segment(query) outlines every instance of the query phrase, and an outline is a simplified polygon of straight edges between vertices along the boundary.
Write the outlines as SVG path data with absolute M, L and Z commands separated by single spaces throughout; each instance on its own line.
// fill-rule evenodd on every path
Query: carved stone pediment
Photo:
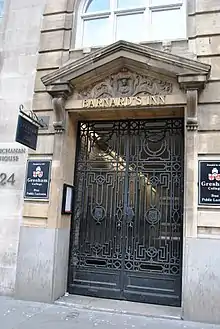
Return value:
M 113 44 L 106 46 L 76 60 L 74 60 L 41 78 L 42 81 L 50 95 L 56 99 L 52 101 L 56 118 L 54 125 L 55 129 L 59 132 L 65 130 L 65 105 L 66 97 L 60 96 L 63 92 L 69 95 L 73 93 L 72 97 L 74 100 L 82 100 L 82 102 L 76 102 L 80 109 L 114 108 L 137 107 L 155 106 L 166 105 L 166 99 L 170 99 L 167 104 L 175 100 L 175 97 L 165 97 L 171 94 L 176 95 L 177 87 L 179 85 L 181 97 L 184 91 L 187 95 L 187 108 L 191 109 L 188 114 L 188 119 L 187 123 L 190 130 L 197 128 L 197 104 L 198 92 L 203 89 L 209 78 L 211 66 L 200 62 L 145 46 L 125 41 L 118 41 Z M 119 72 L 113 74 L 118 68 Z
M 159 79 L 150 75 L 141 75 L 130 71 L 125 68 L 116 74 L 111 75 L 104 80 L 96 83 L 88 88 L 83 89 L 78 91 L 78 99 L 88 99 L 107 98 L 128 97 L 132 97 L 150 95 L 167 95 L 172 93 L 173 87 L 171 82 Z

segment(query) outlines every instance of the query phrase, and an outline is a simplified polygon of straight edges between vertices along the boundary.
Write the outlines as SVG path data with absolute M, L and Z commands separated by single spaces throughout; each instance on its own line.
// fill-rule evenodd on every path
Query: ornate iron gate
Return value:
M 140 120 L 108 122 L 80 122 L 79 127 L 79 142 L 77 154 L 75 186 L 76 186 L 73 222 L 71 233 L 70 249 L 69 288 L 70 293 L 169 305 L 180 305 L 181 293 L 182 222 L 183 206 L 183 119 L 161 119 L 159 120 Z

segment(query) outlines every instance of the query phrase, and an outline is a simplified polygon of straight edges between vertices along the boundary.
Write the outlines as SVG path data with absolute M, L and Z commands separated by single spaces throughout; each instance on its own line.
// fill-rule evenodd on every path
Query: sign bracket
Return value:
M 24 107 L 22 103 L 19 107 L 19 113 L 23 116 L 31 121 L 36 125 L 40 126 L 42 128 L 48 128 L 48 126 L 44 121 L 43 119 L 38 117 L 36 113 L 32 110 L 29 111 L 29 113 L 28 115 L 25 111 L 24 113 Z

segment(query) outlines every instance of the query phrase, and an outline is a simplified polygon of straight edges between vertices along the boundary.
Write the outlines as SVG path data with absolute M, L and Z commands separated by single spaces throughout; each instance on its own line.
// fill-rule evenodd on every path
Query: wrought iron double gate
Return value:
M 76 189 L 73 221 L 70 244 L 69 285 L 69 293 L 130 300 L 135 301 L 180 306 L 181 290 L 182 221 L 183 205 L 183 123 L 182 119 L 164 119 L 162 120 L 148 120 L 100 122 L 80 122 L 79 129 L 75 183 Z

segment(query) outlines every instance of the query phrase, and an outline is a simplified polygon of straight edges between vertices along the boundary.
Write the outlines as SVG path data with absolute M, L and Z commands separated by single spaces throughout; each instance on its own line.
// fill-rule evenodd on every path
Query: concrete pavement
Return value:
M 220 325 L 213 325 L 189 322 L 175 319 L 160 318 L 156 318 L 139 314 L 133 314 L 126 312 L 114 312 L 110 309 L 106 310 L 98 308 L 97 309 L 90 304 L 90 307 L 77 304 L 66 303 L 60 304 L 48 304 L 20 301 L 5 297 L 0 297 L 0 329 L 95 329 L 112 329 L 116 328 L 125 329 L 198 329 L 220 329 Z

